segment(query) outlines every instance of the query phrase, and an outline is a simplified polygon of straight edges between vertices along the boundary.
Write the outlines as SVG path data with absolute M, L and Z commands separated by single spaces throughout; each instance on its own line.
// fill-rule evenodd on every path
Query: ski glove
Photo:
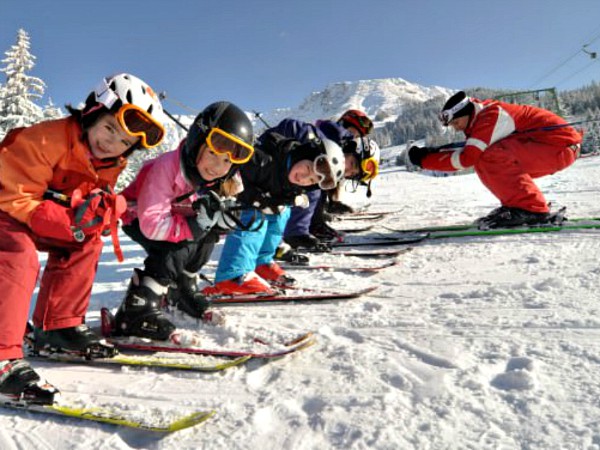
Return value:
M 433 152 L 433 150 L 427 147 L 412 146 L 408 151 L 408 156 L 411 163 L 416 166 L 422 167 L 422 161 L 426 155 Z
M 294 206 L 297 207 L 305 209 L 309 207 L 310 205 L 310 201 L 307 195 L 305 194 L 299 194 L 301 195 L 297 195 L 294 199 Z
M 236 210 L 238 205 L 233 197 L 223 198 L 213 191 L 209 191 L 206 194 L 201 196 L 191 204 L 196 214 L 196 221 L 199 227 L 202 232 L 207 232 L 213 228 L 218 227 L 224 230 L 233 229 L 238 225 L 228 215 L 231 211 Z
M 64 206 L 51 200 L 45 200 L 35 209 L 30 219 L 30 226 L 33 232 L 40 236 L 70 242 L 82 242 L 89 238 L 96 237 L 103 233 L 110 231 L 111 227 L 116 227 L 117 221 L 126 208 L 126 202 L 125 198 L 110 191 L 95 189 L 84 199 L 80 190 L 76 189 L 73 193 L 70 202 L 70 207 Z

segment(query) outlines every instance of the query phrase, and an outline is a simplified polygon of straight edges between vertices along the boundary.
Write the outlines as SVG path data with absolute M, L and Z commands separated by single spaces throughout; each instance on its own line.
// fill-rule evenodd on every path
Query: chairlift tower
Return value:
M 555 87 L 550 88 L 515 92 L 514 93 L 502 94 L 495 97 L 497 100 L 509 103 L 524 104 L 535 106 L 549 110 L 560 116 L 564 116 L 560 106 L 557 93 Z

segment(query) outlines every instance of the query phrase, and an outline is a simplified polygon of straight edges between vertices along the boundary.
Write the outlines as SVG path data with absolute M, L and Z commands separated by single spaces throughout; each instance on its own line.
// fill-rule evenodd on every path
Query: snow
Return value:
M 206 346 L 253 347 L 252 336 L 285 339 L 309 330 L 316 332 L 317 344 L 302 352 L 276 361 L 254 361 L 220 373 L 207 373 L 61 364 L 33 361 L 34 368 L 62 390 L 63 398 L 119 406 L 150 418 L 157 410 L 168 417 L 198 410 L 217 409 L 217 416 L 203 425 L 164 436 L 108 425 L 7 410 L 0 411 L 0 448 L 9 449 L 317 449 L 600 449 L 599 397 L 600 321 L 597 288 L 600 282 L 598 230 L 582 230 L 556 233 L 436 240 L 413 245 L 413 250 L 398 257 L 401 264 L 372 275 L 330 271 L 293 271 L 302 286 L 353 289 L 377 284 L 378 290 L 360 299 L 326 303 L 223 306 L 228 322 L 222 327 L 204 326 L 175 314 L 177 323 L 204 336 Z M 400 228 L 468 222 L 498 205 L 474 175 L 435 178 L 393 169 L 385 172 L 375 181 L 370 210 L 400 211 L 381 220 L 368 233 L 389 233 L 382 226 Z M 598 216 L 600 158 L 587 158 L 564 171 L 538 181 L 554 206 L 565 205 L 572 216 Z M 105 246 L 87 320 L 97 326 L 100 307 L 118 307 L 132 270 L 143 262 L 143 250 L 122 236 L 126 262 L 117 265 L 109 243 Z M 367 202 L 363 192 L 345 196 L 355 206 Z M 366 261 L 344 257 L 341 262 L 362 264 Z M 214 261 L 204 272 L 210 276 L 215 270 Z

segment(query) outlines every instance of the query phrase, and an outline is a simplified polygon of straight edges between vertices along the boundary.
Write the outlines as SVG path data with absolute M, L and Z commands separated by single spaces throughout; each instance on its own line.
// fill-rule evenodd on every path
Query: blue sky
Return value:
M 164 105 L 174 113 L 186 113 L 174 103 L 179 101 L 197 111 L 215 100 L 230 100 L 247 110 L 266 111 L 276 107 L 297 106 L 310 92 L 322 90 L 332 82 L 398 77 L 420 84 L 459 88 L 480 86 L 518 90 L 553 87 L 563 90 L 600 80 L 600 58 L 592 59 L 581 49 L 600 52 L 600 2 L 596 0 L 291 0 L 105 0 L 99 1 L 73 0 L 3 0 L 0 11 L 0 50 L 2 54 L 15 43 L 17 30 L 22 27 L 30 34 L 32 53 L 37 57 L 36 66 L 30 74 L 42 78 L 47 84 L 47 93 L 56 104 L 79 103 L 102 75 L 126 70 L 144 79 L 157 91 L 165 91 L 171 100 Z

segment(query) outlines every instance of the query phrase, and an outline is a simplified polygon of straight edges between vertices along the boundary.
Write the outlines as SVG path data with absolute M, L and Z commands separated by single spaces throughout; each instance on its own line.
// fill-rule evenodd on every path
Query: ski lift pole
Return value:
M 255 110 L 252 110 L 253 114 L 254 112 L 255 117 L 259 119 L 267 128 L 271 128 L 271 127 L 262 117 L 262 113 L 259 112 Z
M 562 124 L 553 125 L 528 129 L 517 131 L 512 132 L 509 136 L 542 131 L 552 131 L 557 129 L 579 125 L 590 122 L 600 122 L 600 117 L 599 117 L 589 119 L 570 122 Z M 455 142 L 434 147 L 431 148 L 432 153 L 435 153 L 458 148 L 465 147 L 466 141 L 461 141 L 459 142 Z
M 184 130 L 187 132 L 189 129 L 170 113 L 165 109 L 163 108 L 164 113 L 179 126 Z M 164 91 L 159 94 L 159 100 L 163 100 L 167 98 L 166 93 Z

